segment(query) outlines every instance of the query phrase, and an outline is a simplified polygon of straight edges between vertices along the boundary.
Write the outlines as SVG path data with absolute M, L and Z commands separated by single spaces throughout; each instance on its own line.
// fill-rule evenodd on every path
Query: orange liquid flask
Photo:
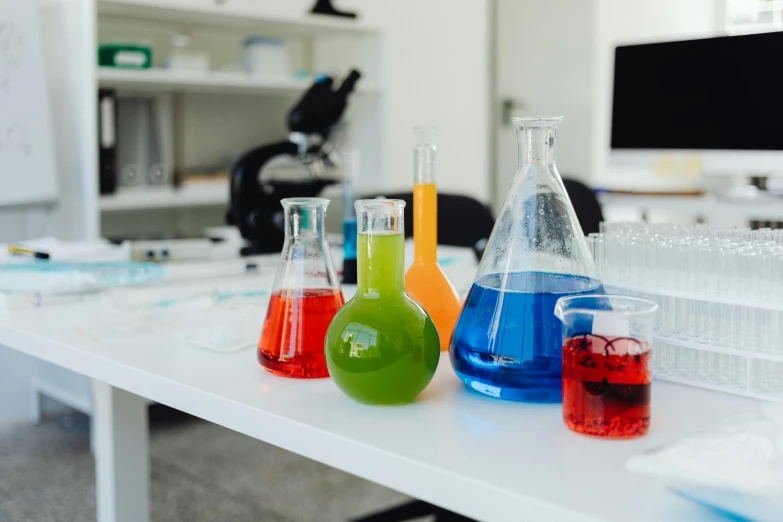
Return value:
M 462 302 L 456 290 L 437 262 L 437 192 L 434 174 L 435 150 L 433 128 L 415 128 L 415 132 L 413 211 L 414 245 L 414 260 L 405 277 L 405 286 L 407 294 L 421 305 L 430 316 L 434 322 L 439 334 L 442 351 L 448 351 L 450 339 L 462 307 Z

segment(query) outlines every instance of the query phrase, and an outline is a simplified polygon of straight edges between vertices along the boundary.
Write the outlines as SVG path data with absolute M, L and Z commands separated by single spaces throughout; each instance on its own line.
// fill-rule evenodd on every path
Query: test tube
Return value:
M 343 258 L 343 284 L 356 284 L 357 280 L 357 223 L 354 205 L 357 198 L 356 193 L 356 186 L 359 174 L 359 154 L 357 150 L 349 149 L 342 152 L 343 186 L 343 226 L 344 247 Z
M 588 249 L 590 256 L 595 264 L 597 269 L 596 256 L 596 239 L 593 234 L 589 234 L 585 239 Z
M 738 370 L 735 374 L 735 376 L 733 384 L 738 388 L 747 389 L 748 385 L 748 360 L 746 357 L 737 355 L 738 356 L 734 356 L 737 360 L 736 366 Z
M 716 377 L 713 381 L 717 384 L 725 384 L 730 383 L 732 367 L 732 356 L 728 354 L 720 353 L 718 355 L 718 367 L 715 373 Z

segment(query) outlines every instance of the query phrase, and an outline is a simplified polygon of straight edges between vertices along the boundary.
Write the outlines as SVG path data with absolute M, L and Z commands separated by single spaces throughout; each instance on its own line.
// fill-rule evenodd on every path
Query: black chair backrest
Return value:
M 438 240 L 439 244 L 474 248 L 479 240 L 488 239 L 494 226 L 495 220 L 489 208 L 477 200 L 467 196 L 438 193 Z M 599 231 L 599 225 L 603 218 L 601 207 L 593 191 L 583 183 L 570 179 L 564 179 L 563 182 L 573 206 L 584 235 Z M 405 235 L 410 238 L 413 233 L 413 208 L 412 193 L 382 194 L 389 199 L 400 199 L 406 202 L 405 213 Z
M 583 232 L 586 235 L 599 232 L 599 225 L 603 220 L 602 210 L 599 202 L 594 192 L 586 185 L 578 181 L 571 179 L 563 179 L 564 186 L 574 208 L 577 217 Z
M 494 219 L 488 207 L 476 200 L 467 196 L 438 193 L 438 243 L 444 245 L 470 247 L 474 247 L 477 241 L 488 238 L 494 226 Z M 413 208 L 412 193 L 382 194 L 389 199 L 400 199 L 406 202 L 405 213 L 405 236 L 410 237 L 413 233 Z

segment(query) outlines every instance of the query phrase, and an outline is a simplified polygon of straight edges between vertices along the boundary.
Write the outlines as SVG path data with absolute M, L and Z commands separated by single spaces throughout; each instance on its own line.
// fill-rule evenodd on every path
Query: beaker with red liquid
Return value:
M 653 318 L 658 305 L 650 301 L 622 296 L 592 295 L 561 298 L 555 308 L 555 315 L 563 322 L 563 419 L 568 428 L 579 433 L 610 438 L 633 438 L 646 434 L 650 424 L 651 380 L 650 362 Z
M 329 377 L 324 354 L 324 340 L 327 328 L 336 313 L 345 303 L 325 232 L 325 215 L 329 200 L 321 198 L 288 198 L 281 201 L 284 209 L 285 241 L 259 343 L 258 360 L 262 367 L 269 372 L 286 377 L 307 378 Z

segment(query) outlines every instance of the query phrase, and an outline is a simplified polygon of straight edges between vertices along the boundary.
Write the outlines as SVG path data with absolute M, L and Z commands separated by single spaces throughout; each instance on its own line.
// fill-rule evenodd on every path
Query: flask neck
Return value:
M 285 243 L 290 246 L 292 242 L 302 241 L 311 242 L 316 242 L 323 241 L 325 237 L 325 206 L 301 205 L 290 205 L 285 208 Z
M 556 153 L 557 125 L 542 125 L 530 126 L 518 123 L 516 127 L 518 143 L 518 163 L 519 167 L 523 167 L 536 164 L 541 165 L 554 165 Z
M 325 215 L 329 200 L 321 198 L 287 198 L 280 201 L 284 209 L 284 222 L 285 240 L 275 279 L 274 290 L 291 289 L 299 291 L 306 289 L 330 289 L 336 292 L 341 291 L 331 256 L 325 232 Z
M 437 192 L 435 182 L 435 162 L 436 158 L 435 129 L 431 127 L 416 127 L 414 131 L 415 146 L 414 151 L 414 178 L 413 207 L 414 220 L 413 224 L 414 246 L 414 264 L 425 264 L 436 263 L 437 249 Z
M 434 127 L 414 127 L 414 139 L 415 143 L 414 152 L 414 184 L 435 184 L 435 162 L 436 158 L 435 131 Z
M 367 297 L 378 297 L 382 295 L 399 294 L 404 293 L 404 234 L 378 234 L 367 233 L 358 235 L 357 252 L 358 277 L 357 278 L 358 294 Z
M 378 297 L 382 294 L 404 293 L 404 200 L 358 200 L 356 204 L 358 236 L 357 243 L 357 275 L 358 295 L 369 297 Z
M 414 264 L 433 264 L 437 262 L 437 189 L 434 183 L 428 184 L 415 184 L 413 193 L 414 215 L 413 229 L 414 243 Z

